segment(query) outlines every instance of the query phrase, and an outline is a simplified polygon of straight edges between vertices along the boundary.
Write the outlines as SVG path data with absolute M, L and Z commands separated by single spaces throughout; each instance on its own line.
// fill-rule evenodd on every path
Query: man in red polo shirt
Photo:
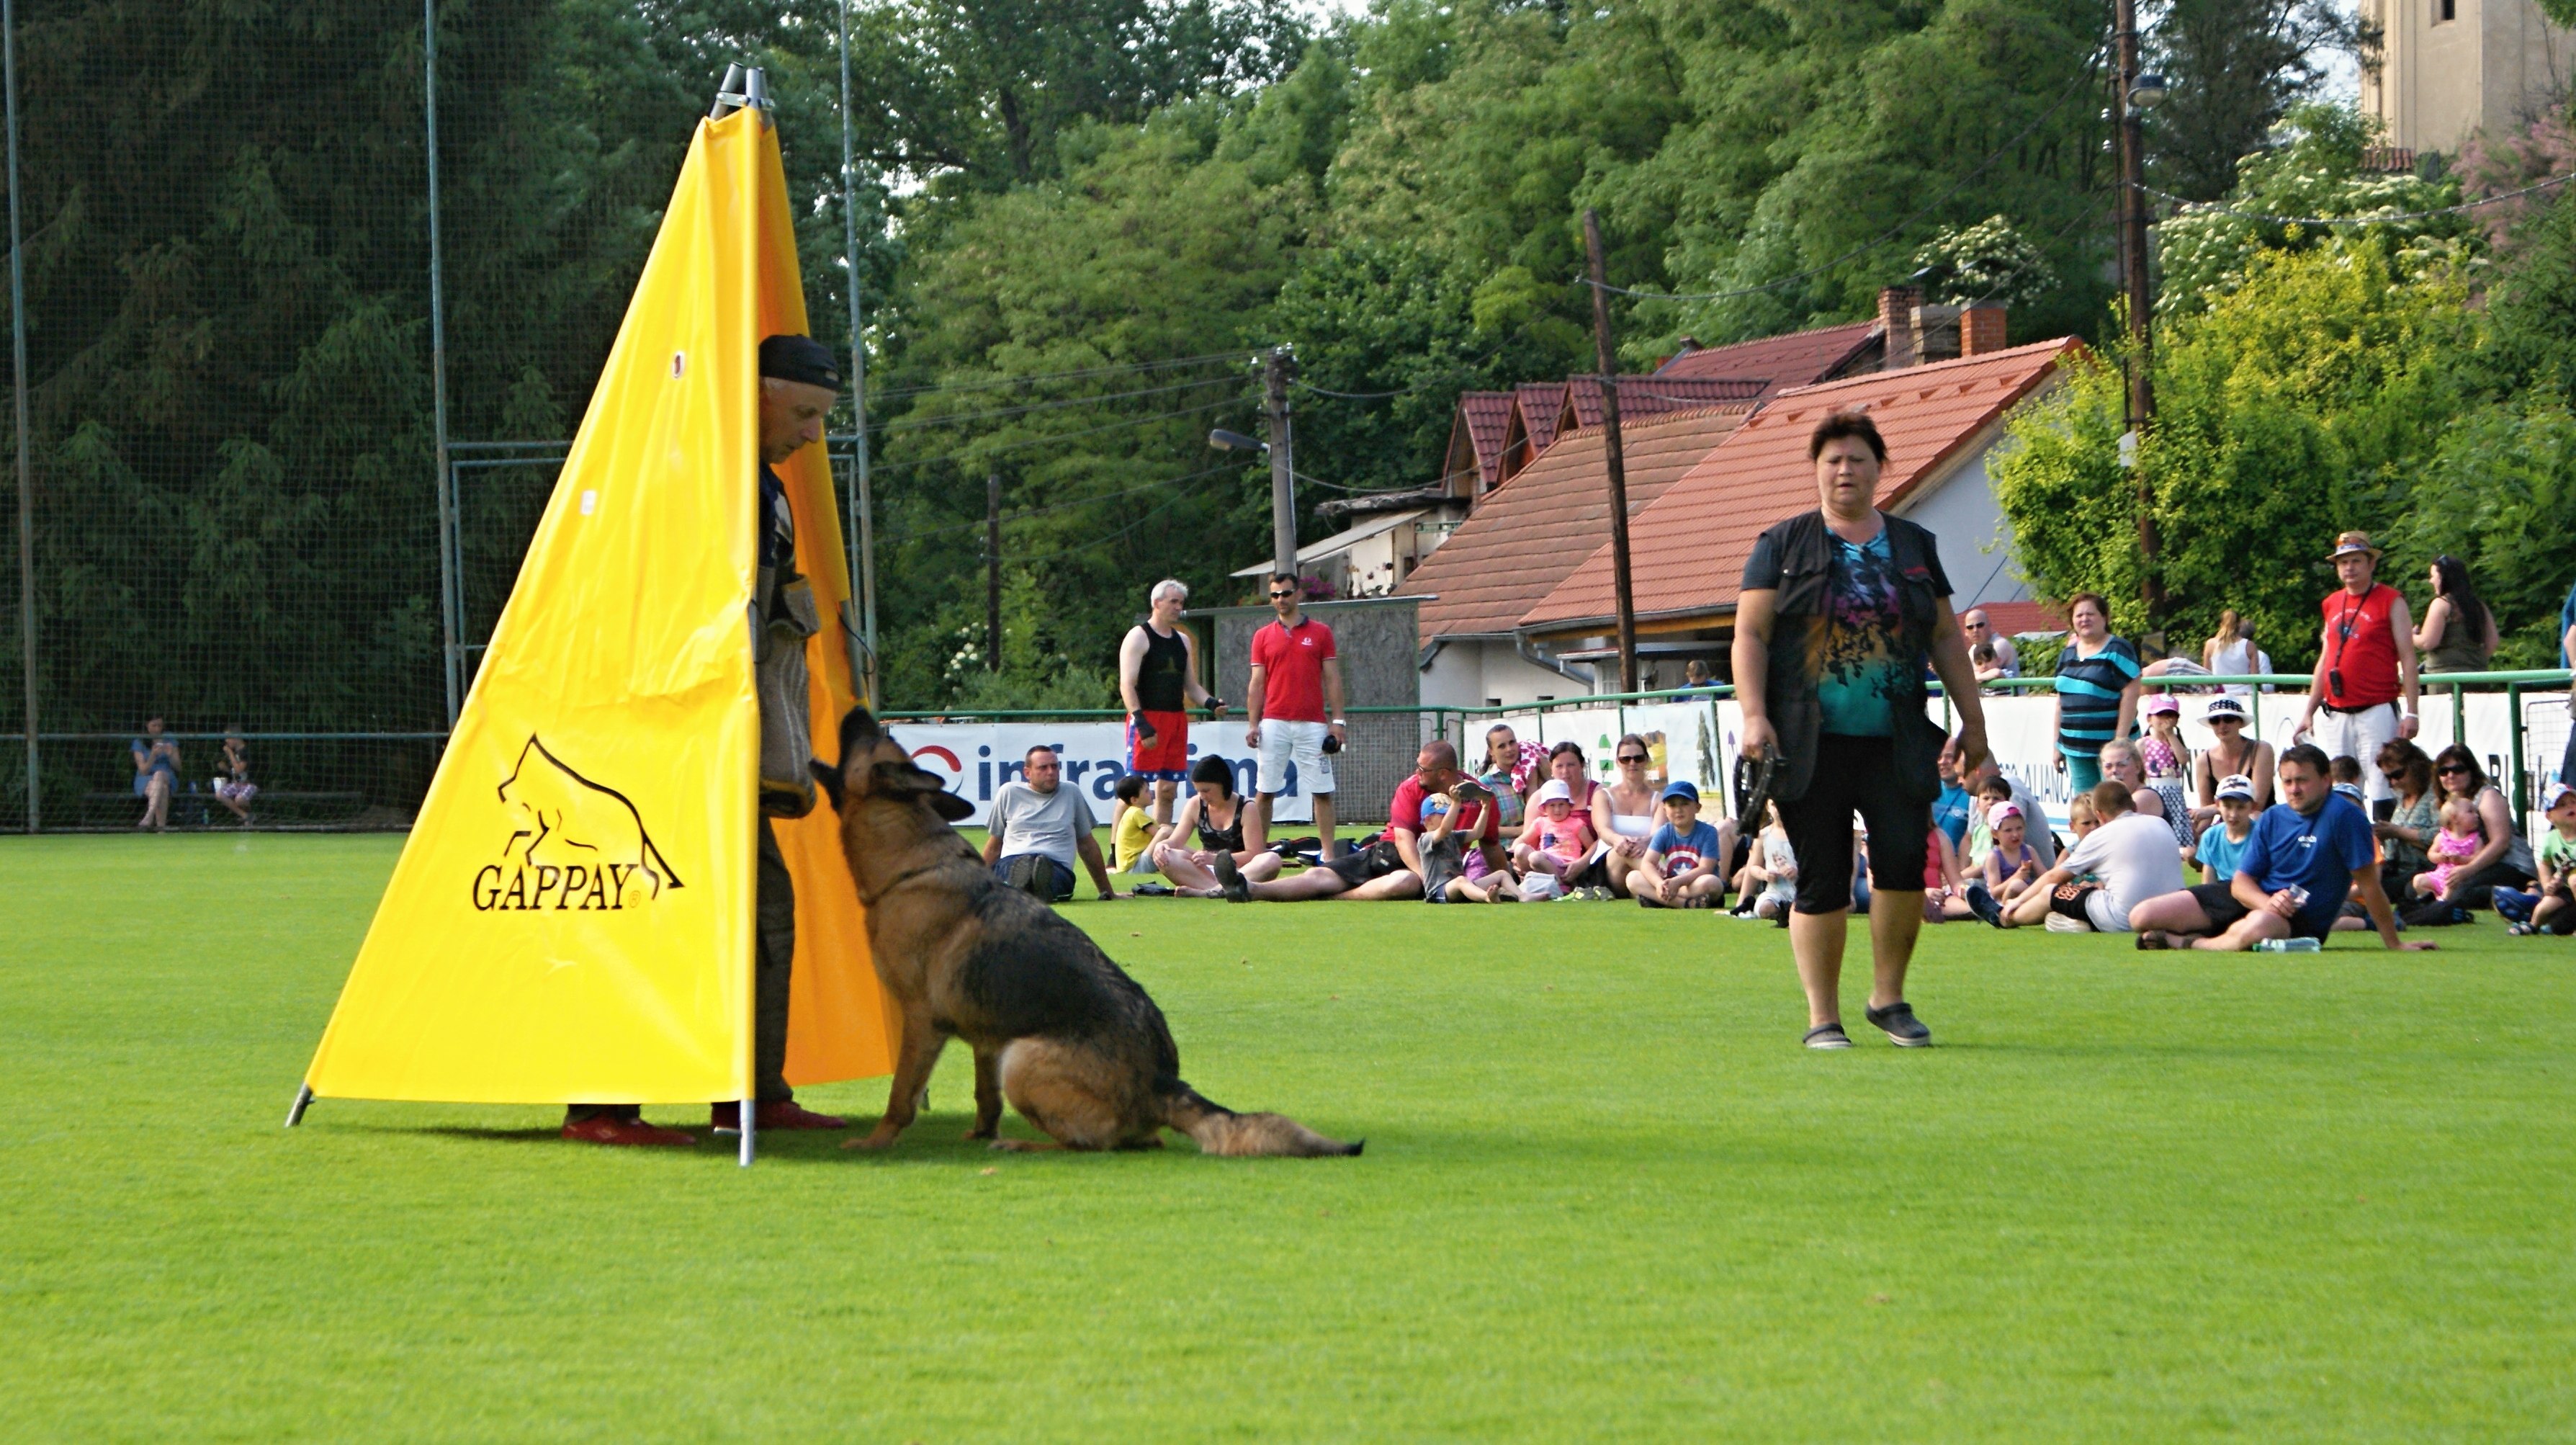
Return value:
M 2393 738 L 2414 738 L 2418 729 L 2418 671 L 2408 607 L 2401 593 L 2373 579 L 2381 554 L 2362 531 L 2341 532 L 2329 557 L 2344 585 L 2321 602 L 2324 624 L 2308 702 L 2292 733 L 2292 741 L 2313 740 L 2329 757 L 2360 759 L 2367 795 L 2373 801 L 2394 796 L 2386 779 L 2373 763 L 2380 748 Z
M 1256 631 L 1250 649 L 1251 672 L 1245 703 L 1249 725 L 1245 739 L 1258 755 L 1257 801 L 1252 814 L 1257 832 L 1246 832 L 1246 845 L 1257 851 L 1267 843 L 1275 797 L 1287 789 L 1287 771 L 1294 762 L 1300 784 L 1311 799 L 1324 858 L 1338 857 L 1332 795 L 1336 786 L 1330 757 L 1347 741 L 1344 692 L 1333 634 L 1323 622 L 1301 616 L 1299 579 L 1274 575 L 1268 592 L 1277 620 Z

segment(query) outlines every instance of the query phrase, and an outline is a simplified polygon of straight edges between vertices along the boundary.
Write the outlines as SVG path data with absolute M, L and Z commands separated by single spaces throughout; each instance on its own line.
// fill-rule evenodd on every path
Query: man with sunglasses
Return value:
M 1267 845 L 1276 797 L 1287 790 L 1291 764 L 1311 802 L 1325 860 L 1339 856 L 1333 804 L 1335 781 L 1331 756 L 1347 743 L 1344 690 L 1332 630 L 1321 621 L 1301 616 L 1299 579 L 1282 574 L 1272 577 L 1268 595 L 1277 619 L 1256 631 L 1250 647 L 1251 670 L 1246 695 L 1247 743 L 1258 755 L 1257 800 L 1245 835 L 1247 847 L 1257 852 Z
M 2381 552 L 2362 531 L 2341 532 L 2329 557 L 2343 585 L 2321 602 L 2324 625 L 2307 705 L 2292 731 L 2292 741 L 2311 740 L 2330 758 L 2376 759 L 2379 748 L 2393 738 L 2414 738 L 2418 729 L 2418 668 L 2409 609 L 2401 593 L 2373 579 Z M 2373 803 L 2393 796 L 2384 777 L 2373 770 L 2365 770 L 2366 797 Z

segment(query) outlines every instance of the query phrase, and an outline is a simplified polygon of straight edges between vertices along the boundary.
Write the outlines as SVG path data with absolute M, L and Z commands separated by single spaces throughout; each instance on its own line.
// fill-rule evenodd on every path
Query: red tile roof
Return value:
M 2027 633 L 2066 632 L 2069 624 L 2055 606 L 2035 601 L 1979 603 L 1974 610 L 1983 612 L 1992 629 L 2006 637 Z
M 1622 419 L 1719 404 L 1755 401 L 1765 392 L 1761 381 L 1742 378 L 1675 379 L 1662 376 L 1624 375 L 1619 378 Z M 1581 375 L 1568 378 L 1558 421 L 1559 429 L 1598 428 L 1603 424 L 1602 389 L 1595 376 Z
M 1418 615 L 1421 636 L 1509 633 L 1521 616 L 1609 537 L 1602 431 L 1570 432 L 1484 500 L 1464 522 L 1395 589 L 1398 595 L 1424 596 Z M 1743 421 L 1749 405 L 1659 415 L 1621 427 L 1629 509 L 1632 518 L 1705 457 Z
M 1565 390 L 1564 383 L 1522 383 L 1516 387 L 1511 443 L 1507 443 L 1508 468 L 1515 470 L 1545 450 L 1556 439 Z M 1527 455 L 1509 456 L 1509 446 L 1526 441 Z
M 1764 529 L 1816 504 L 1806 438 L 1817 421 L 1833 410 L 1864 409 L 1875 419 L 1890 450 L 1879 484 L 1878 505 L 1892 509 L 2054 375 L 2061 361 L 2082 347 L 2071 337 L 1978 356 L 1856 377 L 1786 392 L 1773 399 L 1636 517 L 1631 527 L 1634 606 L 1639 617 L 1699 615 L 1732 607 L 1753 542 Z M 1515 622 L 1526 627 L 1559 626 L 1611 616 L 1615 609 L 1608 547 L 1603 544 Z
M 1766 396 L 1792 388 L 1820 383 L 1837 377 L 1879 338 L 1875 320 L 1812 329 L 1720 347 L 1689 351 L 1671 358 L 1654 374 L 1659 378 L 1757 378 L 1767 382 Z
M 1464 392 L 1458 398 L 1452 435 L 1444 468 L 1443 488 L 1468 495 L 1480 494 L 1501 482 L 1504 444 L 1515 400 L 1514 392 Z M 1471 467 L 1477 482 L 1471 489 L 1457 484 Z

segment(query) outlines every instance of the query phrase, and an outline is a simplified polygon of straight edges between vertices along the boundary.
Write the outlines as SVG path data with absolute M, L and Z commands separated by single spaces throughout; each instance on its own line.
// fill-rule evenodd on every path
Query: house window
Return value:
M 2433 23 L 2437 24 L 2456 20 L 2457 0 L 2433 0 Z

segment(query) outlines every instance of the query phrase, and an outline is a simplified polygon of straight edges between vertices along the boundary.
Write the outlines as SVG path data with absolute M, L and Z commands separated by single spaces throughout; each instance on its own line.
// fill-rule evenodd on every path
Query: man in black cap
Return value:
M 836 400 L 842 377 L 830 351 L 804 335 L 777 335 L 760 344 L 759 479 L 755 522 L 758 566 L 755 603 L 764 635 L 774 626 L 796 630 L 790 621 L 803 581 L 795 566 L 796 528 L 787 490 L 773 467 L 822 438 L 827 414 Z M 811 806 L 811 794 L 788 793 L 763 779 L 758 830 L 755 947 L 755 1124 L 760 1129 L 840 1129 L 846 1121 L 801 1109 L 783 1075 L 795 930 L 793 883 L 773 835 L 770 815 L 800 816 Z M 696 1141 L 686 1132 L 647 1125 L 634 1105 L 575 1104 L 569 1107 L 562 1135 L 569 1139 L 613 1145 L 690 1145 Z M 739 1103 L 728 1100 L 711 1105 L 711 1126 L 719 1133 L 739 1132 Z M 807 615 L 800 624 L 809 636 L 816 621 Z

